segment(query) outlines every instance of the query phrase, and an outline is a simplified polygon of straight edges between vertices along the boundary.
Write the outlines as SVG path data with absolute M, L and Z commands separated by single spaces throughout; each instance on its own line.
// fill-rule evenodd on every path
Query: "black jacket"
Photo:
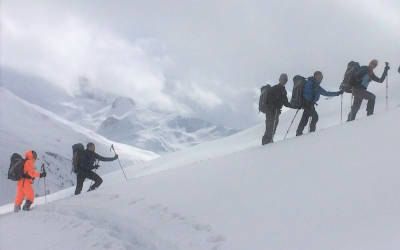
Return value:
M 281 110 L 283 106 L 285 106 L 291 108 L 293 108 L 292 107 L 288 100 L 287 96 L 287 92 L 284 85 L 279 84 L 272 86 L 267 95 L 267 105 L 269 105 L 277 109 Z
M 113 161 L 117 159 L 115 155 L 115 157 L 104 157 L 92 151 L 86 150 L 85 150 L 79 159 L 79 170 L 88 171 L 93 170 L 95 167 L 96 160 L 99 161 Z
M 368 66 L 362 66 L 359 70 L 356 75 L 356 78 L 358 83 L 356 87 L 361 88 L 365 88 L 362 84 L 362 79 L 363 79 L 365 75 L 369 74 L 371 81 L 374 81 L 379 83 L 383 83 L 388 73 L 388 69 L 386 67 L 381 77 L 380 78 L 376 76 L 374 72 L 369 72 Z

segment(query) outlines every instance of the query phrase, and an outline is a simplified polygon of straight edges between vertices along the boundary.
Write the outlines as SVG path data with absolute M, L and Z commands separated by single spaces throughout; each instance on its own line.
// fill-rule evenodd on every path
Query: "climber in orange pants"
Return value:
M 22 179 L 17 182 L 17 191 L 16 195 L 15 202 L 14 212 L 19 212 L 21 208 L 21 205 L 24 199 L 26 199 L 23 209 L 24 210 L 28 211 L 34 200 L 33 180 L 38 177 L 42 178 L 47 176 L 45 171 L 40 173 L 36 171 L 35 167 L 35 163 L 37 158 L 37 155 L 35 151 L 29 151 L 25 153 L 24 174 Z

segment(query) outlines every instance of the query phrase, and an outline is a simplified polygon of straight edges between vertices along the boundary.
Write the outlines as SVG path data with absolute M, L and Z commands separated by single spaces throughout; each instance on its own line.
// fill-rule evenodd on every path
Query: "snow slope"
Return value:
M 400 249 L 400 200 L 397 193 L 400 188 L 397 152 L 399 136 L 397 125 L 400 121 L 400 110 L 396 109 L 391 112 L 324 130 L 298 138 L 293 138 L 263 147 L 231 138 L 224 151 L 216 144 L 197 150 L 208 157 L 198 161 L 195 156 L 181 152 L 175 153 L 173 158 L 162 158 L 147 164 L 141 169 L 129 169 L 131 180 L 127 183 L 123 182 L 119 173 L 112 173 L 105 176 L 105 184 L 98 191 L 71 198 L 59 200 L 43 206 L 37 206 L 31 213 L 5 214 L 0 217 L 0 249 L 22 249 L 34 245 L 36 249 L 211 249 L 241 250 L 248 249 L 304 250 L 337 249 L 349 250 L 358 249 Z M 258 127 L 244 132 L 236 138 L 259 137 Z M 71 188 L 49 198 L 56 200 L 71 195 Z M 16 230 L 27 236 L 27 240 L 18 243 Z M 10 211 L 11 206 L 5 206 L 0 209 L 4 214 Z M 159 165 L 161 159 L 165 162 L 164 170 Z M 179 157 L 189 159 L 180 161 Z
M 44 161 L 49 174 L 47 180 L 47 192 L 52 192 L 69 187 L 74 185 L 76 177 L 71 172 L 71 165 L 72 151 L 71 147 L 74 143 L 81 142 L 85 144 L 90 141 L 94 142 L 97 146 L 97 150 L 100 154 L 112 156 L 113 155 L 109 150 L 111 143 L 115 144 L 126 164 L 132 164 L 156 158 L 158 155 L 148 151 L 142 150 L 129 146 L 110 141 L 90 130 L 83 128 L 65 120 L 50 112 L 29 103 L 14 95 L 9 91 L 0 86 L 0 98 L 1 102 L 0 109 L 0 167 L 0 188 L 1 192 L 0 201 L 0 205 L 12 200 L 15 194 L 15 183 L 7 179 L 7 174 L 9 163 L 9 158 L 13 152 L 22 153 L 32 148 L 38 152 L 40 160 L 37 167 Z M 100 173 L 106 173 L 117 169 L 115 164 L 106 164 L 99 169 Z M 43 186 L 37 189 L 39 195 L 44 193 Z
M 258 125 L 224 138 L 217 140 L 203 143 L 196 146 L 183 149 L 181 151 L 167 154 L 150 162 L 144 163 L 132 170 L 132 174 L 136 174 L 137 169 L 140 167 L 144 170 L 144 174 L 153 173 L 169 169 L 188 165 L 199 161 L 203 161 L 214 157 L 218 157 L 222 156 L 243 150 L 258 148 L 261 143 L 261 138 L 265 130 L 265 126 L 263 122 Z M 321 98 L 317 107 L 319 115 L 319 121 L 317 127 L 319 131 L 332 127 L 344 124 L 347 119 L 347 115 L 350 110 L 351 95 L 345 94 L 343 97 L 343 122 L 341 123 L 341 115 L 340 111 L 341 101 L 341 97 L 331 98 Z M 279 123 L 274 140 L 277 142 L 283 140 L 296 113 L 296 110 L 288 109 L 284 109 L 280 117 Z M 385 112 L 385 102 L 383 89 L 379 85 L 371 87 L 372 91 L 377 94 L 376 112 L 379 113 Z M 301 118 L 302 110 L 297 115 L 291 127 L 287 138 L 295 137 L 296 130 Z M 399 106 L 398 100 L 400 100 L 400 91 L 394 92 L 394 94 L 390 104 L 391 108 Z M 367 104 L 363 101 L 363 105 L 358 114 L 357 119 L 365 119 L 366 115 L 365 109 Z M 260 113 L 260 120 L 264 120 L 264 114 Z M 303 132 L 308 134 L 308 126 Z M 398 87 L 392 89 L 398 91 Z

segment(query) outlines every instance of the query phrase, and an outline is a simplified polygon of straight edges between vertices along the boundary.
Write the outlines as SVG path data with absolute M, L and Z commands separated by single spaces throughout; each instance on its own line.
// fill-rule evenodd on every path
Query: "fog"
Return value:
M 290 77 L 296 74 L 309 76 L 316 70 L 321 70 L 325 76 L 323 84 L 327 89 L 337 89 L 342 78 L 347 62 L 354 59 L 366 65 L 373 57 L 382 62 L 376 73 L 381 74 L 384 60 L 393 63 L 390 81 L 400 83 L 396 70 L 400 62 L 400 2 L 395 0 L 383 1 L 340 0 L 314 1 L 226 1 L 174 1 L 29 1 L 1 0 L 0 5 L 0 65 L 18 70 L 22 74 L 36 75 L 44 78 L 72 93 L 77 88 L 78 78 L 85 75 L 93 86 L 118 94 L 130 96 L 143 105 L 153 105 L 170 112 L 188 113 L 229 127 L 242 128 L 250 126 L 260 121 L 256 106 L 260 86 L 268 82 L 274 84 L 282 71 L 288 73 Z

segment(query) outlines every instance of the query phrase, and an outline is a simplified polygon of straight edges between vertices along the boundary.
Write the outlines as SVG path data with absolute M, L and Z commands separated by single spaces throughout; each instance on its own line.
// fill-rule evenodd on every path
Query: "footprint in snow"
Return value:
M 128 205 L 134 205 L 143 200 L 145 200 L 143 198 L 141 199 L 134 199 L 129 202 Z
M 226 239 L 224 236 L 220 235 L 216 235 L 211 237 L 207 240 L 210 242 L 215 243 L 221 243 L 227 240 Z
M 109 200 L 114 200 L 119 198 L 120 196 L 118 194 L 114 194 L 113 196 L 112 194 Z
M 80 227 L 81 223 L 73 222 L 71 224 L 72 228 L 76 228 Z
M 90 228 L 86 230 L 85 234 L 89 235 L 90 233 L 94 231 L 94 228 Z
M 210 237 L 208 240 L 210 243 L 215 244 L 212 249 L 213 250 L 218 250 L 226 240 L 226 238 L 224 236 L 220 235 L 217 235 Z
M 177 213 L 172 213 L 172 217 L 173 219 L 177 219 L 183 221 L 186 219 L 185 217 Z
M 155 204 L 148 207 L 150 210 L 157 210 L 163 207 L 162 206 L 161 204 Z
M 210 232 L 212 231 L 212 227 L 210 225 L 200 224 L 194 224 L 193 227 L 196 231 L 201 231 Z
M 219 250 L 221 246 L 220 245 L 217 245 L 213 246 L 212 250 Z
M 169 218 L 177 221 L 191 227 L 194 230 L 200 233 L 205 233 L 207 238 L 205 240 L 211 244 L 212 250 L 216 250 L 220 249 L 222 245 L 226 240 L 226 238 L 222 235 L 220 235 L 214 234 L 213 230 L 211 225 L 197 223 L 188 219 L 176 212 L 171 211 L 170 212 L 168 207 L 161 204 L 153 204 L 155 205 L 148 206 L 148 209 L 153 211 L 156 212 L 160 212 L 159 215 L 162 218 L 168 217 Z M 136 201 L 136 200 L 132 201 L 135 205 Z
M 107 242 L 109 243 L 105 243 L 103 246 L 104 249 L 112 249 L 113 245 L 111 242 Z

